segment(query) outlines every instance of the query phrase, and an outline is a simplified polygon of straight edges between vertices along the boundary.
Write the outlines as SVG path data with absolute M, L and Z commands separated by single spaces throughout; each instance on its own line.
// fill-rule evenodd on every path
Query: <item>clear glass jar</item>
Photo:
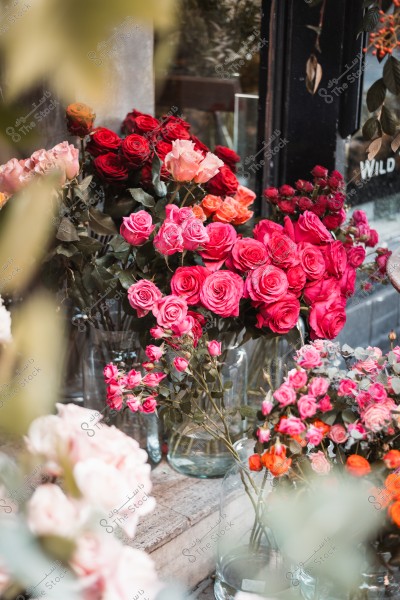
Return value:
M 140 446 L 148 452 L 150 461 L 154 464 L 159 463 L 162 457 L 159 429 L 159 420 L 156 414 L 133 413 L 127 408 L 121 411 L 110 410 L 106 403 L 106 387 L 103 375 L 103 369 L 107 363 L 112 362 L 124 369 L 136 368 L 145 360 L 144 355 L 141 360 L 142 349 L 139 344 L 135 333 L 131 331 L 109 331 L 89 326 L 88 341 L 83 361 L 83 379 L 84 407 L 103 415 L 103 421 L 109 425 L 114 425 L 131 437 L 137 440 Z
M 279 552 L 271 532 L 266 525 L 269 496 L 273 488 L 275 480 L 265 468 L 260 472 L 250 471 L 248 467 L 248 457 L 254 453 L 254 440 L 243 439 L 234 444 L 240 460 L 236 462 L 226 474 L 222 483 L 217 551 L 217 565 L 214 591 L 216 600 L 233 600 L 239 591 L 270 598 L 278 598 L 292 592 L 288 575 L 291 571 L 290 567 Z
M 168 441 L 168 461 L 174 469 L 186 475 L 201 478 L 212 478 L 223 477 L 234 462 L 234 458 L 222 441 L 216 440 L 212 435 L 205 431 L 201 424 L 197 425 L 192 419 L 184 417 L 182 421 L 169 424 Z M 220 360 L 223 365 L 221 369 L 221 376 L 222 382 L 226 388 L 224 392 L 223 399 L 214 401 L 218 404 L 218 409 L 223 413 L 229 428 L 230 437 L 234 441 L 241 439 L 246 423 L 242 418 L 239 409 L 247 404 L 248 366 L 247 354 L 245 348 L 226 336 L 222 336 L 222 342 L 224 350 Z M 203 395 L 199 402 L 200 409 L 207 411 L 208 415 L 221 425 L 221 420 L 207 397 Z

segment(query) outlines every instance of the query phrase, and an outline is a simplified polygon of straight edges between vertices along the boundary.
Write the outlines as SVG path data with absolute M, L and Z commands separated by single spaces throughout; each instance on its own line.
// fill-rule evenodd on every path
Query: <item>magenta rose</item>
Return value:
M 326 267 L 324 257 L 320 249 L 312 244 L 305 242 L 300 242 L 297 247 L 300 263 L 306 275 L 307 279 L 312 280 L 319 280 L 324 276 Z
M 366 256 L 366 252 L 363 246 L 359 245 L 360 246 L 351 246 L 347 248 L 347 255 L 348 263 L 351 267 L 356 268 L 362 265 L 364 261 Z
M 304 289 L 303 294 L 304 298 L 308 305 L 311 305 L 318 301 L 326 299 L 331 296 L 341 296 L 340 283 L 336 278 L 330 277 L 324 279 L 320 279 L 319 281 L 308 283 Z
M 316 302 L 311 308 L 309 318 L 309 322 L 311 329 L 311 339 L 333 339 L 337 336 L 344 326 L 346 322 L 345 303 L 345 299 L 334 297 L 332 297 L 326 301 Z
M 341 241 L 337 240 L 330 243 L 323 247 L 323 251 L 325 259 L 327 272 L 328 274 L 338 278 L 342 276 L 346 268 L 347 264 L 347 256 L 345 248 Z
M 320 354 L 318 350 L 313 346 L 307 344 L 301 347 L 297 354 L 296 362 L 300 365 L 306 369 L 312 369 L 321 366 L 322 362 Z
M 313 206 L 313 202 L 310 197 L 305 196 L 301 196 L 298 200 L 298 206 L 301 211 L 303 211 L 310 210 Z
M 340 281 L 340 286 L 342 295 L 346 298 L 350 297 L 354 294 L 355 290 L 356 280 L 356 270 L 348 265 Z
M 163 348 L 158 346 L 152 345 L 148 345 L 145 349 L 146 356 L 148 357 L 150 361 L 154 362 L 158 362 L 162 356 L 163 356 L 164 352 Z
M 299 317 L 300 311 L 300 302 L 296 297 L 288 293 L 283 300 L 267 305 L 262 305 L 260 311 L 257 315 L 257 328 L 268 327 L 274 332 L 280 334 L 285 334 L 295 327 Z
M 266 248 L 261 242 L 250 238 L 241 238 L 236 241 L 232 249 L 232 254 L 231 258 L 234 268 L 239 271 L 246 272 L 266 263 L 269 262 Z
M 105 366 L 103 370 L 104 380 L 107 384 L 112 383 L 116 383 L 117 381 L 118 374 L 118 370 L 117 366 L 112 363 L 110 363 Z
M 255 239 L 267 245 L 273 233 L 283 233 L 283 227 L 275 222 L 266 219 L 262 220 L 254 227 L 253 232 L 254 239 Z
M 175 369 L 179 372 L 185 372 L 189 364 L 188 360 L 182 357 L 175 357 L 173 362 Z
M 296 392 L 291 386 L 286 383 L 284 383 L 274 392 L 273 396 L 278 403 L 279 403 L 281 407 L 287 406 L 296 402 Z
M 297 246 L 288 236 L 282 233 L 273 233 L 266 244 L 267 250 L 273 264 L 284 269 L 291 267 L 299 263 L 299 258 L 297 252 Z
M 288 418 L 280 420 L 278 427 L 278 431 L 287 435 L 292 436 L 301 434 L 307 428 L 300 418 L 296 417 L 288 417 Z
M 209 353 L 211 357 L 217 357 L 221 355 L 222 351 L 222 343 L 217 341 L 218 340 L 212 340 L 207 343 L 207 348 Z
M 163 297 L 161 292 L 154 283 L 148 280 L 143 279 L 129 287 L 127 294 L 129 302 L 132 307 L 137 310 L 138 317 L 142 317 L 152 310 L 155 304 Z
M 214 223 L 210 223 L 206 228 L 209 238 L 208 242 L 204 244 L 203 250 L 199 252 L 206 266 L 211 270 L 219 269 L 228 257 L 237 238 L 237 234 L 236 231 L 232 225 L 223 223 L 216 222 Z
M 317 411 L 317 405 L 315 397 L 308 395 L 304 395 L 300 397 L 297 403 L 298 408 L 301 419 L 309 418 L 315 415 Z
M 246 280 L 245 287 L 245 297 L 250 297 L 254 302 L 270 303 L 275 302 L 283 298 L 287 293 L 289 284 L 286 275 L 284 271 L 272 265 L 262 265 L 249 273 Z
M 330 230 L 334 230 L 338 228 L 346 219 L 346 214 L 343 208 L 338 213 L 332 214 L 330 214 L 324 217 L 322 221 L 326 228 Z
M 217 271 L 206 278 L 200 293 L 200 298 L 202 303 L 206 308 L 223 317 L 239 316 L 239 304 L 243 295 L 244 283 L 242 279 L 238 274 L 228 271 Z
M 339 397 L 354 396 L 356 391 L 358 390 L 358 387 L 356 382 L 352 380 L 346 379 L 344 379 L 340 381 L 340 382 L 338 390 L 338 395 Z
M 199 303 L 200 299 L 200 292 L 205 280 L 209 274 L 209 272 L 205 267 L 199 266 L 190 266 L 186 267 L 178 267 L 171 279 L 171 290 L 174 295 L 185 298 L 189 305 L 194 305 Z
M 326 178 L 328 175 L 328 169 L 319 165 L 317 165 L 312 169 L 311 174 L 316 178 Z
M 152 223 L 152 218 L 150 214 L 143 210 L 133 213 L 128 217 L 123 217 L 123 223 L 121 224 L 120 233 L 125 240 L 125 241 L 134 246 L 138 246 L 144 244 L 149 238 L 155 227 Z
M 184 243 L 181 226 L 172 221 L 166 220 L 160 228 L 154 238 L 154 246 L 161 254 L 169 256 L 179 252 L 183 252 L 184 248 Z
M 334 442 L 338 444 L 344 443 L 348 439 L 348 435 L 346 430 L 343 425 L 339 424 L 337 424 L 332 426 L 328 434 L 328 437 Z
M 294 225 L 294 230 L 295 240 L 297 243 L 302 242 L 307 242 L 311 244 L 320 245 L 332 241 L 332 237 L 329 231 L 323 224 L 317 215 L 309 211 L 305 211 L 301 216 L 300 214 L 298 221 Z
M 384 386 L 381 383 L 375 382 L 368 389 L 368 393 L 371 395 L 375 402 L 384 402 L 388 399 L 387 393 Z
M 152 396 L 148 397 L 147 397 L 139 407 L 139 411 L 144 413 L 146 414 L 150 414 L 155 412 L 157 405 L 156 399 Z
M 301 389 L 302 388 L 306 385 L 307 381 L 307 374 L 305 370 L 301 369 L 293 369 L 289 371 L 288 376 L 288 383 L 293 387 L 297 389 Z
M 377 245 L 379 241 L 379 236 L 378 232 L 374 229 L 371 229 L 369 233 L 369 235 L 368 239 L 365 243 L 366 246 L 369 247 L 373 247 Z
M 288 291 L 292 293 L 296 296 L 300 296 L 306 283 L 306 275 L 301 265 L 296 265 L 291 267 L 286 271 L 286 275 L 288 280 L 289 286 Z
M 316 377 L 311 380 L 308 389 L 309 394 L 315 397 L 317 397 L 325 395 L 329 387 L 329 379 L 322 377 Z
M 209 236 L 206 228 L 200 219 L 194 217 L 188 219 L 183 223 L 182 228 L 182 234 L 184 249 L 193 251 L 198 249 L 199 247 L 203 247 L 209 240 Z
M 171 329 L 172 325 L 180 323 L 187 317 L 188 306 L 185 299 L 174 295 L 169 295 L 160 299 L 153 307 L 152 311 L 157 320 L 157 324 L 161 327 Z

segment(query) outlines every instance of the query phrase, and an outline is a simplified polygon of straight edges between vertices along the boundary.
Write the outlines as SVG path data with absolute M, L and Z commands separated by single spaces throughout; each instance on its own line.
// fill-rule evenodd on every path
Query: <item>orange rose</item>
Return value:
M 290 436 L 293 440 L 297 442 L 301 447 L 305 447 L 307 445 L 307 441 L 300 436 L 299 434 L 295 434 L 295 435 Z
M 223 203 L 213 216 L 213 221 L 216 221 L 226 223 L 230 223 L 237 215 L 237 208 L 238 204 L 236 202 L 233 198 L 227 197 Z
M 313 424 L 316 428 L 323 432 L 323 435 L 325 435 L 330 431 L 331 427 L 325 423 L 318 419 L 314 421 Z
M 279 456 L 270 452 L 272 451 L 267 451 L 262 455 L 261 460 L 263 465 L 270 471 L 273 476 L 278 477 L 284 475 L 289 469 L 293 460 L 284 456 Z
M 82 138 L 89 134 L 92 128 L 96 115 L 90 107 L 82 103 L 72 103 L 66 109 L 67 128 L 71 135 L 78 136 Z
M 390 516 L 395 524 L 399 527 L 400 527 L 400 501 L 397 501 L 393 503 L 389 509 L 389 512 Z
M 241 205 L 239 205 L 236 210 L 237 210 L 237 216 L 230 222 L 234 225 L 240 225 L 245 223 L 250 219 L 251 219 L 254 213 L 253 211 L 250 211 Z
M 386 488 L 396 497 L 400 497 L 400 474 L 398 473 L 393 473 L 389 475 L 388 476 L 385 481 Z
M 399 467 L 400 467 L 400 451 L 396 450 L 390 450 L 383 458 L 384 461 L 388 469 L 395 469 Z
M 249 466 L 250 470 L 255 471 L 261 471 L 262 469 L 262 465 L 261 458 L 259 454 L 254 454 L 249 457 Z
M 204 222 L 207 218 L 206 214 L 205 213 L 200 205 L 194 205 L 193 207 L 192 205 L 192 210 L 196 218 L 197 218 L 203 221 Z
M 210 194 L 205 196 L 201 203 L 202 208 L 207 217 L 211 216 L 214 213 L 222 206 L 223 202 L 222 198 L 218 196 L 212 195 Z
M 361 477 L 367 474 L 372 470 L 369 463 L 366 459 L 359 455 L 353 454 L 348 457 L 346 463 L 346 467 L 348 472 L 352 475 L 356 477 Z
M 242 206 L 246 208 L 253 203 L 256 197 L 256 195 L 253 191 L 248 188 L 244 187 L 246 186 L 239 185 L 239 186 L 234 197 Z

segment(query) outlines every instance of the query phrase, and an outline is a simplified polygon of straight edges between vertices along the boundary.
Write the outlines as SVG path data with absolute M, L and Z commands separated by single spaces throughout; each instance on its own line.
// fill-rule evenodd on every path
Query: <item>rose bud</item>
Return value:
M 265 443 L 269 441 L 270 439 L 270 431 L 267 429 L 263 427 L 257 429 L 257 436 L 260 443 Z
M 221 355 L 222 349 L 222 343 L 215 340 L 211 341 L 207 343 L 207 348 L 209 353 L 211 357 L 217 357 Z
M 249 457 L 249 466 L 250 470 L 255 471 L 261 471 L 262 467 L 261 458 L 259 454 L 254 454 Z
M 174 361 L 173 362 L 174 366 L 177 371 L 182 372 L 186 371 L 187 368 L 189 364 L 189 361 L 186 359 L 182 357 L 175 357 Z
M 67 130 L 73 135 L 83 138 L 91 132 L 96 115 L 90 107 L 82 103 L 72 103 L 66 109 Z
M 273 406 L 273 404 L 272 402 L 268 400 L 264 400 L 262 403 L 262 406 L 261 411 L 263 415 L 264 416 L 265 416 L 269 415 L 272 410 Z
M 312 169 L 311 174 L 316 178 L 326 178 L 328 175 L 328 169 L 318 165 L 317 165 Z

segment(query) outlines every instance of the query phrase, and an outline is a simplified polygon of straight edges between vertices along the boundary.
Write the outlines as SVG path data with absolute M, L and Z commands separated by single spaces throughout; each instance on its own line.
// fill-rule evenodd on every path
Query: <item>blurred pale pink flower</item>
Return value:
M 59 486 L 55 484 L 45 484 L 39 486 L 34 492 L 27 505 L 27 519 L 30 530 L 38 536 L 50 535 L 70 538 L 76 535 L 84 521 L 88 511 L 83 504 L 76 500 L 72 500 L 66 496 Z
M 320 475 L 327 475 L 331 469 L 331 465 L 325 456 L 324 451 L 319 451 L 308 455 L 311 462 L 311 466 L 314 471 L 315 472 Z

